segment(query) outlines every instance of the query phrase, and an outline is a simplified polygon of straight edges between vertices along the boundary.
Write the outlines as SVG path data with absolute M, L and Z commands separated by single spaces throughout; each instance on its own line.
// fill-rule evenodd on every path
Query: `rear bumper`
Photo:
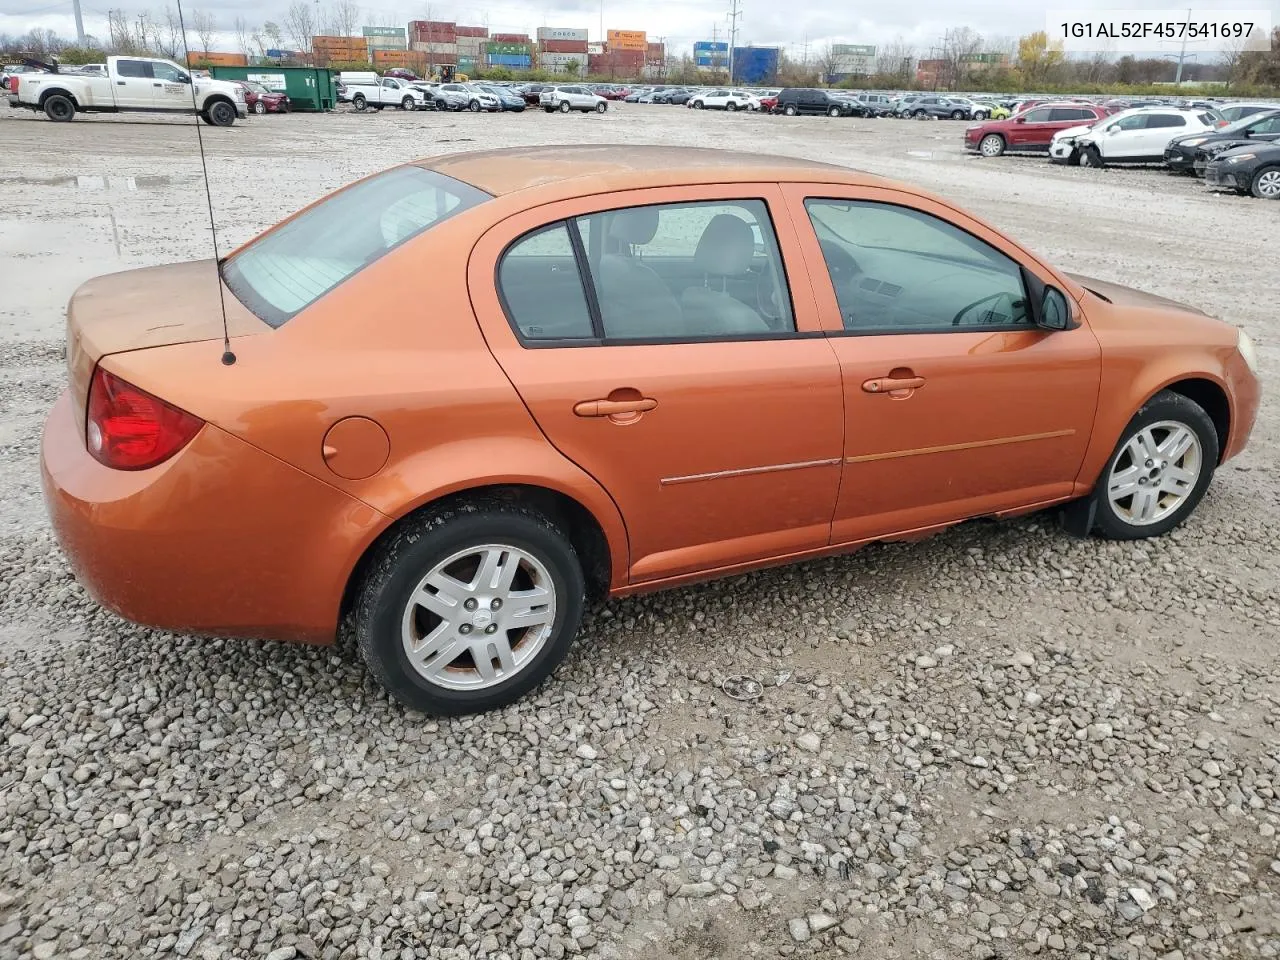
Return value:
M 75 423 L 75 409 L 69 393 L 63 393 L 49 413 L 42 437 L 41 462 L 44 497 L 57 537 L 82 585 L 105 607 L 133 622 L 168 630 L 328 644 L 335 638 L 342 595 L 357 558 L 387 521 L 379 512 L 207 423 L 189 445 L 162 465 L 143 471 L 116 471 L 90 457 Z

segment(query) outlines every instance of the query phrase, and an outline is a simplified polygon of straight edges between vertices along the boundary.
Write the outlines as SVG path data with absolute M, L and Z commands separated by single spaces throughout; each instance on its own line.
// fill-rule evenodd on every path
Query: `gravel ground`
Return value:
M 103 271 L 208 255 L 204 200 L 190 125 L 97 117 L 62 126 L 0 110 L 0 693 L 0 956 L 47 958 L 560 958 L 919 957 L 1208 958 L 1280 956 L 1280 555 L 1280 416 L 1268 397 L 1248 453 L 1224 469 L 1192 522 L 1159 541 L 1129 544 L 1068 540 L 1043 519 L 959 528 L 933 539 L 607 605 L 590 616 L 574 656 L 541 692 L 500 713 L 443 723 L 404 711 L 377 692 L 350 651 L 177 637 L 131 626 L 99 610 L 71 578 L 41 510 L 36 462 L 40 417 L 62 387 L 62 306 L 79 281 Z M 1156 171 L 1067 171 L 1033 158 L 966 158 L 958 124 L 785 119 L 633 106 L 599 117 L 397 114 L 268 117 L 204 133 L 223 250 L 346 180 L 415 155 L 496 145 L 569 141 L 710 144 L 822 158 L 919 182 L 974 210 L 1069 268 L 1191 302 L 1247 328 L 1259 343 L 1266 381 L 1280 372 L 1280 337 L 1271 307 L 1280 275 L 1276 205 L 1219 195 Z M 744 703 L 725 695 L 723 681 L 740 675 L 762 682 L 762 696 Z

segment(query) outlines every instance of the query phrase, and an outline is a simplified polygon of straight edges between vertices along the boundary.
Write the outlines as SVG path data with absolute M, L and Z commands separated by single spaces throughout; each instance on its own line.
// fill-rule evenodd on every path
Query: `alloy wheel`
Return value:
M 404 654 L 412 668 L 431 684 L 455 691 L 479 691 L 509 680 L 531 662 L 551 637 L 556 618 L 557 600 L 555 583 L 545 563 L 525 550 L 506 544 L 485 544 L 458 551 L 434 567 L 413 590 L 402 619 L 402 642 Z
M 1165 420 L 1144 427 L 1130 438 L 1116 459 L 1107 482 L 1107 494 L 1113 509 L 1120 518 L 1135 526 L 1146 526 L 1158 523 L 1179 509 L 1195 489 L 1204 465 L 1203 451 L 1198 436 L 1190 427 L 1177 421 Z
M 1257 175 L 1253 187 L 1256 196 L 1263 199 L 1280 199 L 1280 168 L 1271 168 L 1263 171 Z

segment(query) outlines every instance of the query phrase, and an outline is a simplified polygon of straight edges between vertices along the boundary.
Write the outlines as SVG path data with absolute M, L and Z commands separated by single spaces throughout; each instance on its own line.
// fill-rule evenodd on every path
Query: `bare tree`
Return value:
M 1226 74 L 1226 86 L 1229 90 L 1231 85 L 1239 79 L 1242 72 L 1241 67 L 1247 39 L 1241 38 L 1224 42 L 1219 61 Z
M 983 36 L 966 26 L 951 29 L 945 36 L 942 57 L 945 76 L 938 78 L 951 89 L 955 89 L 963 78 L 969 58 L 980 52 L 983 44 Z
M 815 62 L 821 82 L 831 84 L 835 82 L 834 78 L 837 73 L 841 58 L 836 55 L 834 44 L 828 43 L 817 50 Z
M 252 50 L 256 50 L 257 57 L 265 58 L 267 48 L 265 39 L 261 28 L 254 28 L 250 34 L 249 38 L 252 45 Z M 252 51 L 247 48 L 247 53 Z
M 164 12 L 163 21 L 157 23 L 155 44 L 161 55 L 171 59 L 178 59 L 180 53 L 184 48 L 185 44 L 180 21 L 172 7 L 166 6 Z
M 315 22 L 312 4 L 303 0 L 293 0 L 288 9 L 284 22 L 284 29 L 289 38 L 295 45 L 296 50 L 305 52 L 310 50 L 312 45 L 312 38 L 315 34 Z
M 910 74 L 912 63 L 915 58 L 915 48 L 899 36 L 893 41 L 880 47 L 877 53 L 877 71 L 880 75 L 901 77 L 903 83 Z
M 194 9 L 190 15 L 191 29 L 195 34 L 199 42 L 201 51 L 206 53 L 210 50 L 217 28 L 216 19 L 212 14 L 202 9 Z
M 342 36 L 355 36 L 361 24 L 362 12 L 355 0 L 334 0 L 329 9 L 329 18 L 335 33 Z
M 250 53 L 250 29 L 248 24 L 244 17 L 240 16 L 236 16 L 234 20 L 234 29 L 238 50 L 247 55 Z
M 263 26 L 262 32 L 271 46 L 269 48 L 279 49 L 283 47 L 284 43 L 284 37 L 281 26 L 273 21 L 266 21 Z

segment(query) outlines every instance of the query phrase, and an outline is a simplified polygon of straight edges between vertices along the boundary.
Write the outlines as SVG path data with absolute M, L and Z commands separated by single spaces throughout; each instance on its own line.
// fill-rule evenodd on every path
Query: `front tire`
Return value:
M 219 100 L 210 105 L 207 109 L 209 120 L 212 125 L 220 127 L 231 127 L 236 121 L 236 110 L 229 101 Z
M 557 523 L 520 504 L 487 501 L 475 505 L 438 509 L 404 525 L 376 551 L 360 586 L 353 622 L 358 647 L 372 674 L 406 707 L 438 715 L 454 715 L 488 710 L 511 703 L 544 681 L 564 658 L 581 623 L 586 587 L 578 556 Z
M 603 101 L 596 104 L 595 109 L 596 113 L 603 114 L 607 111 L 608 107 L 608 103 Z
M 471 112 L 480 112 L 481 106 L 478 100 L 472 100 L 467 104 L 467 109 Z
M 842 114 L 839 108 L 835 106 L 831 106 L 827 111 L 827 115 L 832 118 L 837 118 Z
M 705 108 L 704 101 L 698 100 L 692 103 L 693 109 L 701 110 Z
M 1003 137 L 997 134 L 988 134 L 981 139 L 979 146 L 979 151 L 982 156 L 992 158 L 1001 156 L 1005 151 L 1006 147 L 1006 143 Z
M 1095 529 L 1109 539 L 1128 540 L 1160 536 L 1182 523 L 1200 502 L 1212 478 L 1219 456 L 1219 439 L 1213 422 L 1200 405 L 1179 394 L 1163 390 L 1147 402 L 1129 422 L 1104 470 L 1094 493 L 1096 506 Z
M 785 116 L 792 117 L 796 116 L 797 112 L 796 106 L 792 104 L 789 104 L 784 107 L 783 112 Z
M 258 115 L 266 114 L 267 110 L 265 103 L 260 100 L 254 102 L 253 112 Z
M 959 110 L 954 110 L 950 115 L 952 120 L 962 120 L 964 116 L 963 112 Z
M 1100 153 L 1096 146 L 1087 146 L 1078 151 L 1080 155 L 1080 166 L 1091 168 L 1101 168 L 1105 165 Z
M 401 109 L 407 111 L 411 111 L 415 109 L 415 99 L 411 96 L 405 96 L 401 102 Z
M 1280 200 L 1280 166 L 1268 166 L 1257 171 L 1251 183 L 1251 191 L 1254 197 L 1261 199 Z
M 68 122 L 74 118 L 76 111 L 75 102 L 69 97 L 62 94 L 52 94 L 44 100 L 43 109 L 49 120 L 56 122 Z

